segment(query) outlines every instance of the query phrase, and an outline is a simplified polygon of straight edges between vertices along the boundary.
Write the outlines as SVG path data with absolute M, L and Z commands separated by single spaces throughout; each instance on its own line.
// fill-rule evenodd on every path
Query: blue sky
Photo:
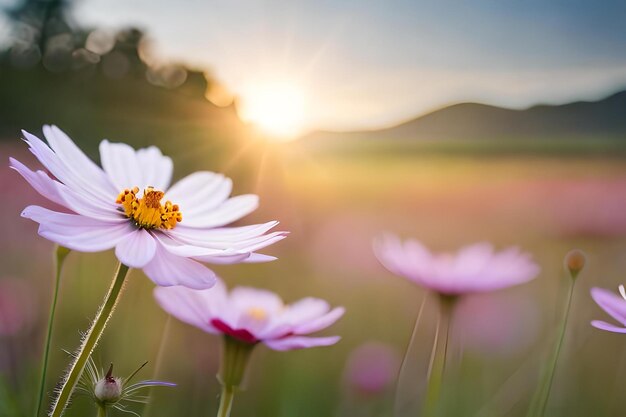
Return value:
M 155 53 L 162 61 L 174 59 L 208 69 L 231 90 L 245 97 L 247 85 L 285 78 L 305 90 L 308 128 L 345 129 L 372 128 L 392 124 L 449 103 L 470 100 L 520 108 L 535 103 L 558 103 L 576 99 L 594 99 L 626 86 L 626 1 L 540 1 L 536 0 L 516 1 L 489 0 L 455 1 L 294 0 L 284 1 L 210 0 L 160 1 L 156 0 L 80 0 L 75 11 L 77 21 L 113 29 L 133 24 L 145 29 L 150 36 Z

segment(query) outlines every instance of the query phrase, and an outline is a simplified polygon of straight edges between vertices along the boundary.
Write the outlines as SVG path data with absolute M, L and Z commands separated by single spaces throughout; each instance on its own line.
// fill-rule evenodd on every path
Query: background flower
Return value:
M 194 290 L 183 287 L 156 288 L 154 292 L 156 300 L 164 310 L 180 320 L 213 334 L 223 334 L 249 344 L 263 343 L 271 349 L 280 351 L 330 345 L 339 342 L 340 336 L 320 337 L 308 337 L 307 335 L 328 328 L 344 314 L 344 308 L 338 307 L 332 309 L 326 301 L 314 298 L 305 298 L 289 305 L 285 305 L 278 295 L 269 291 L 247 287 L 237 287 L 229 292 L 224 284 L 218 280 L 214 288 L 207 290 Z
M 623 297 L 605 289 L 595 287 L 591 289 L 591 295 L 595 302 L 607 313 L 617 321 L 619 325 L 612 324 L 601 320 L 593 320 L 590 324 L 599 329 L 616 333 L 626 333 L 626 301 Z
M 374 250 L 380 262 L 391 272 L 409 279 L 421 286 L 441 294 L 450 295 L 491 291 L 523 283 L 535 278 L 539 272 L 539 266 L 533 262 L 531 256 L 514 247 L 496 253 L 490 243 L 478 243 L 461 248 L 456 254 L 434 254 L 416 240 L 410 239 L 403 242 L 396 236 L 387 235 L 375 241 Z

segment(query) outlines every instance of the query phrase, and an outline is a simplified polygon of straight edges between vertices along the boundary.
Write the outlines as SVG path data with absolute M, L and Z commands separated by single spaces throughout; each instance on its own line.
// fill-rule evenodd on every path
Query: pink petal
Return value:
M 340 340 L 340 336 L 322 337 L 316 337 L 290 336 L 282 339 L 263 341 L 269 348 L 278 351 L 283 351 L 315 347 L 335 345 Z
M 620 327 L 603 321 L 597 320 L 595 320 L 591 322 L 592 326 L 593 326 L 599 329 L 611 332 L 618 333 L 626 333 L 626 327 Z
M 620 296 L 602 288 L 595 287 L 591 289 L 591 295 L 595 302 L 607 313 L 623 325 L 626 326 L 626 301 Z
M 337 307 L 326 314 L 322 316 L 307 322 L 301 324 L 294 328 L 294 334 L 307 334 L 316 332 L 324 329 L 328 327 L 334 323 L 345 314 L 345 309 L 342 307 Z
M 160 306 L 169 314 L 186 323 L 201 329 L 209 333 L 219 333 L 210 323 L 211 319 L 210 309 L 204 293 L 206 291 L 214 291 L 214 289 L 206 290 L 191 290 L 185 287 L 172 286 L 170 287 L 156 287 L 154 290 L 154 296 Z
M 216 276 L 214 272 L 200 263 L 191 259 L 174 255 L 169 252 L 158 243 L 155 255 L 150 263 L 143 268 L 144 273 L 156 284 L 162 286 L 169 286 L 180 285 L 194 289 L 204 289 L 213 287 L 216 282 Z
M 142 268 L 154 258 L 157 244 L 155 240 L 150 233 L 143 229 L 136 229 L 116 245 L 115 253 L 120 262 L 132 268 Z

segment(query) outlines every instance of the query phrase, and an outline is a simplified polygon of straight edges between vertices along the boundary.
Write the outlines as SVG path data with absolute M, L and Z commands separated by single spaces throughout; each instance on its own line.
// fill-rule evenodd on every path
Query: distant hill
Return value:
M 393 127 L 379 130 L 351 132 L 314 132 L 302 138 L 305 142 L 348 141 L 356 140 L 413 141 L 438 141 L 449 140 L 454 141 L 477 140 L 531 139 L 535 140 L 600 138 L 609 139 L 626 139 L 626 91 L 622 91 L 600 100 L 592 102 L 582 101 L 561 105 L 538 105 L 522 110 L 508 109 L 479 103 L 464 103 L 452 105 L 429 113 Z

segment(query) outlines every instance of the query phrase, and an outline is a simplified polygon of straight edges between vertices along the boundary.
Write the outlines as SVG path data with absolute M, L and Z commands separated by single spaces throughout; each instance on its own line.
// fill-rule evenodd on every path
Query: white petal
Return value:
M 30 150 L 49 171 L 62 183 L 76 192 L 82 194 L 87 195 L 96 200 L 105 203 L 109 203 L 114 202 L 116 195 L 109 190 L 100 187 L 96 178 L 92 178 L 78 171 L 70 164 L 66 163 L 47 145 L 37 137 L 25 131 L 22 131 Z
M 137 229 L 116 245 L 115 253 L 120 262 L 132 268 L 142 268 L 153 259 L 156 249 L 156 242 L 149 232 L 143 229 Z
M 132 227 L 129 222 L 121 223 L 109 223 L 78 215 L 56 212 L 37 206 L 30 206 L 22 211 L 22 216 L 34 220 L 40 224 L 39 231 L 40 235 L 59 244 L 74 250 L 86 252 L 94 252 L 109 249 L 113 247 L 133 231 Z
M 110 194 L 118 192 L 102 169 L 86 156 L 64 132 L 56 126 L 43 126 L 43 133 L 54 152 L 65 165 L 72 168 L 77 173 L 88 178 L 90 182 Z
M 200 171 L 189 175 L 180 180 L 172 186 L 165 195 L 165 199 L 179 205 L 181 212 L 191 214 L 195 212 L 208 210 L 215 207 L 225 201 L 228 197 L 232 189 L 232 181 L 221 174 L 205 171 Z
M 150 147 L 136 151 L 128 145 L 121 143 L 111 143 L 107 140 L 103 140 L 99 147 L 102 164 L 105 171 L 111 179 L 119 191 L 137 186 L 142 190 L 148 186 L 152 186 L 159 190 L 164 191 L 169 185 L 171 179 L 173 167 L 171 158 L 162 155 L 161 151 L 155 147 Z
M 161 244 L 158 243 L 155 256 L 143 269 L 144 273 L 156 284 L 162 286 L 169 286 L 180 285 L 194 289 L 205 289 L 210 288 L 215 285 L 216 279 L 215 273 L 200 263 L 191 259 L 174 255 L 163 248 Z
M 258 196 L 250 194 L 233 197 L 227 200 L 215 208 L 204 212 L 197 212 L 187 213 L 181 206 L 181 211 L 183 218 L 181 225 L 197 228 L 204 228 L 224 226 L 242 218 L 255 210 L 258 206 Z
M 13 158 L 9 158 L 10 162 L 10 167 L 15 170 L 40 194 L 51 201 L 60 205 L 67 207 L 64 199 L 60 196 L 56 185 L 58 182 L 49 177 L 44 171 L 39 170 L 34 172 L 20 162 Z

